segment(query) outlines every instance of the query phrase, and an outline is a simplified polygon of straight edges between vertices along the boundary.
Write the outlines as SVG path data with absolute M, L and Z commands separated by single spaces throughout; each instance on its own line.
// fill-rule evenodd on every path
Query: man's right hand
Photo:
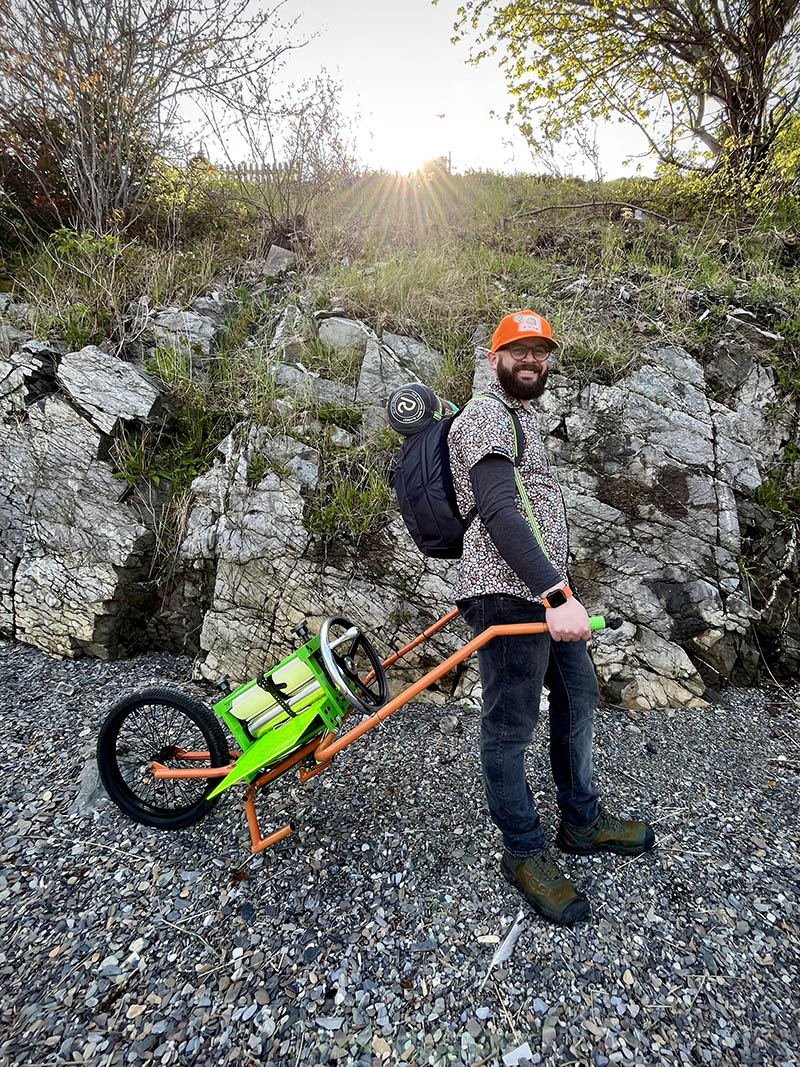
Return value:
M 573 596 L 560 606 L 546 609 L 545 620 L 549 630 L 551 638 L 555 641 L 569 641 L 588 640 L 591 634 L 588 613 L 581 603 Z

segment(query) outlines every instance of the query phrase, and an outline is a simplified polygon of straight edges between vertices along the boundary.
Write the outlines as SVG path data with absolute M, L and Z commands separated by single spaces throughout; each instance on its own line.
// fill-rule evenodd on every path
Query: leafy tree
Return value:
M 25 212 L 19 200 L 19 175 L 37 191 L 27 194 L 56 219 L 58 225 L 98 232 L 123 229 L 131 223 L 146 192 L 156 159 L 177 149 L 180 142 L 185 102 L 231 101 L 234 88 L 242 78 L 265 73 L 290 46 L 287 37 L 294 24 L 282 27 L 277 18 L 278 7 L 264 6 L 249 14 L 250 0 L 0 0 L 0 156 L 4 161 L 3 173 L 17 175 L 17 182 L 2 182 L 0 209 L 10 204 Z
M 800 0 L 655 0 L 651 3 L 626 0 L 562 0 L 544 5 L 527 0 L 466 0 L 458 10 L 453 41 L 474 38 L 473 62 L 499 57 L 515 101 L 507 117 L 516 114 L 523 132 L 533 141 L 536 118 L 546 139 L 558 141 L 585 120 L 620 116 L 638 125 L 662 162 L 695 169 L 715 168 L 726 161 L 739 171 L 752 171 L 767 157 L 776 138 L 796 112 L 800 98 Z

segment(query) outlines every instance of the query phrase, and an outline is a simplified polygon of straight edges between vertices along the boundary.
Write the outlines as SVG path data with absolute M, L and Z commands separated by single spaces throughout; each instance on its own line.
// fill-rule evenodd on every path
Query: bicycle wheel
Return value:
M 178 691 L 165 688 L 153 688 L 140 691 L 124 698 L 111 708 L 100 730 L 97 747 L 97 761 L 101 779 L 111 799 L 128 815 L 139 823 L 164 829 L 175 829 L 189 826 L 204 816 L 217 801 L 206 797 L 218 782 L 218 778 L 157 779 L 153 776 L 151 762 L 155 760 L 171 768 L 225 766 L 231 761 L 223 729 L 211 712 L 200 702 Z M 187 759 L 184 753 L 208 752 L 206 759 Z

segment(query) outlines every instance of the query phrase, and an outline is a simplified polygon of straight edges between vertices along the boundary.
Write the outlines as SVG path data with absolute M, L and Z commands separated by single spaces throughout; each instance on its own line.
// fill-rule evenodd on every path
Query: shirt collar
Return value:
M 523 409 L 523 402 L 519 399 L 511 396 L 502 385 L 494 372 L 492 378 L 485 391 L 490 392 L 501 398 L 508 407 L 518 410 Z

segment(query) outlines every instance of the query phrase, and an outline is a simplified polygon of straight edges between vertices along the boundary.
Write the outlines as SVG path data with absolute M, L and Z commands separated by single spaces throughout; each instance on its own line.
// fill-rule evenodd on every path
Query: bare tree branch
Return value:
M 185 102 L 222 101 L 230 108 L 238 84 L 257 75 L 268 80 L 283 55 L 294 46 L 290 39 L 296 20 L 283 24 L 278 17 L 284 2 L 258 9 L 248 0 L 0 0 L 0 176 L 8 200 L 16 198 L 8 174 L 25 175 L 23 183 L 60 223 L 99 232 L 129 227 L 149 186 L 157 160 L 182 152 L 181 111 Z

